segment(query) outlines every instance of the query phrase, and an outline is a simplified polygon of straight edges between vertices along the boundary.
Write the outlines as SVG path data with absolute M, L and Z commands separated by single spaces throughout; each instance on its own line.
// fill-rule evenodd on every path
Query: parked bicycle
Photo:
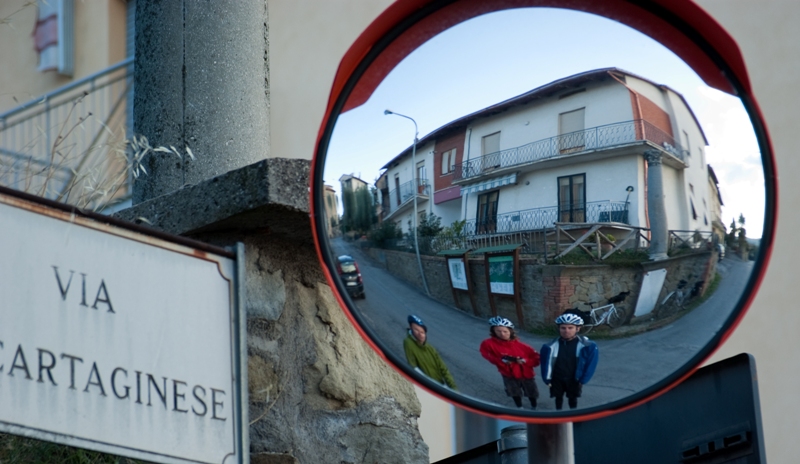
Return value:
M 668 293 L 661 302 L 660 308 L 663 310 L 670 309 L 669 313 L 673 314 L 678 311 L 685 309 L 689 300 L 693 297 L 699 295 L 699 294 L 705 281 L 698 281 L 693 285 L 691 289 L 687 288 L 688 281 L 681 279 L 678 283 L 676 289 Z
M 582 311 L 575 308 L 570 309 L 564 312 L 575 314 L 582 318 L 584 322 L 582 333 L 586 334 L 590 332 L 597 326 L 605 324 L 612 328 L 620 327 L 625 322 L 625 312 L 617 307 L 616 304 L 623 302 L 631 292 L 626 291 L 612 297 L 607 300 L 605 305 L 596 308 L 593 306 L 599 302 L 585 302 L 590 307 L 590 311 Z

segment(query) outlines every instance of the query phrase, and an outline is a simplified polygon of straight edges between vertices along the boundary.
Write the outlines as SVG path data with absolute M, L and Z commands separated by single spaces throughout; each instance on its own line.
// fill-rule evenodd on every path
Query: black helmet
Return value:
M 418 325 L 423 328 L 425 332 L 427 332 L 427 328 L 422 319 L 415 315 L 409 315 L 408 317 L 408 321 L 409 327 L 412 323 Z

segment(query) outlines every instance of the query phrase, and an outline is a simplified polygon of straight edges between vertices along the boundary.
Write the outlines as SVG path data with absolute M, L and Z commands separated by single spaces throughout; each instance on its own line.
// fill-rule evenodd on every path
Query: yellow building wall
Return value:
M 37 9 L 34 2 L 27 0 L 1 0 L 0 5 L 0 65 L 0 113 L 4 112 L 41 95 L 108 67 L 124 59 L 126 55 L 126 2 L 122 0 L 74 0 L 74 75 L 70 77 L 60 75 L 55 71 L 38 72 L 38 55 L 35 49 L 32 35 L 37 19 Z

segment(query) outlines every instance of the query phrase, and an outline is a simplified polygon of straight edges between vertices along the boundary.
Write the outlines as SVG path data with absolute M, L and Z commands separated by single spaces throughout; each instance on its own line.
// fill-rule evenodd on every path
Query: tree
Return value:
M 383 247 L 389 239 L 390 240 L 402 238 L 402 231 L 398 225 L 394 221 L 388 220 L 384 220 L 381 224 L 369 232 L 368 237 L 369 235 L 370 240 L 378 246 Z
M 441 218 L 434 214 L 429 214 L 423 211 L 419 222 L 418 229 L 419 236 L 424 237 L 433 237 L 439 234 L 443 228 L 441 225 Z
M 365 185 L 353 191 L 347 189 L 343 191 L 342 198 L 344 212 L 341 223 L 344 232 L 355 232 L 359 234 L 366 234 L 378 220 L 373 201 L 373 196 Z
M 732 219 L 729 232 L 726 236 L 725 242 L 727 247 L 733 249 L 736 247 L 736 233 L 738 229 L 736 225 L 735 219 Z

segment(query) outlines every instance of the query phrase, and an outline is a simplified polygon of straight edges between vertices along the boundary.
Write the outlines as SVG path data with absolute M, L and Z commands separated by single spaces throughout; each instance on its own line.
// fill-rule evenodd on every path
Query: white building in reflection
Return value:
M 417 145 L 416 160 L 411 162 L 411 146 L 384 165 L 382 197 L 383 219 L 395 221 L 406 231 L 413 211 L 413 197 L 417 195 L 418 209 L 441 217 L 443 226 L 465 219 L 467 235 L 499 234 L 553 227 L 555 222 L 578 223 L 616 222 L 649 229 L 652 218 L 647 205 L 648 169 L 661 169 L 667 227 L 671 230 L 711 232 L 713 216 L 709 177 L 704 151 L 707 143 L 703 130 L 683 96 L 667 86 L 616 68 L 604 68 L 566 77 L 450 122 L 422 138 Z M 648 164 L 643 155 L 646 151 L 660 155 L 660 162 Z

